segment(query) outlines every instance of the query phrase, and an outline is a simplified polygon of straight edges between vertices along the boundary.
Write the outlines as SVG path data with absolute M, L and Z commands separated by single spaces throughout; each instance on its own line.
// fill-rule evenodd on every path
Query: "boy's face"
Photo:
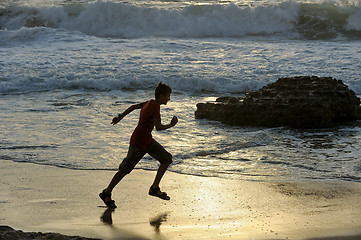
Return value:
M 159 98 L 159 102 L 162 104 L 165 104 L 165 106 L 170 99 L 170 97 L 171 93 L 166 93 L 168 94 L 160 94 Z

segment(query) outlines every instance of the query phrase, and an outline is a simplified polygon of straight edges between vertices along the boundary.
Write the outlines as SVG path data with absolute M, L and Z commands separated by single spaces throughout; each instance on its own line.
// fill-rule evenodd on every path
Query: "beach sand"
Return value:
M 169 202 L 148 195 L 148 189 L 155 175 L 153 171 L 135 170 L 120 183 L 112 193 L 118 207 L 114 210 L 105 208 L 98 195 L 107 184 L 115 172 L 109 171 L 76 170 L 26 163 L 18 163 L 7 160 L 0 160 L 0 207 L 0 225 L 5 225 L 26 232 L 54 232 L 66 235 L 105 239 L 313 239 L 361 239 L 361 183 L 324 181 L 290 182 L 256 182 L 184 175 L 167 172 L 160 187 L 172 197 Z

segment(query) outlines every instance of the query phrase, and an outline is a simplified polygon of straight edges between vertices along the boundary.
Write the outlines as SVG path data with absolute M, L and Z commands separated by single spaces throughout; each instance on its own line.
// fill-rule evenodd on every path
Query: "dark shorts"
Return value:
M 119 166 L 119 171 L 120 171 L 126 174 L 129 174 L 134 168 L 145 154 L 147 153 L 151 156 L 157 160 L 162 164 L 171 164 L 172 162 L 172 155 L 161 146 L 157 141 L 153 140 L 153 141 L 148 148 L 144 149 L 139 148 L 134 146 L 129 146 L 128 153 L 126 157 Z

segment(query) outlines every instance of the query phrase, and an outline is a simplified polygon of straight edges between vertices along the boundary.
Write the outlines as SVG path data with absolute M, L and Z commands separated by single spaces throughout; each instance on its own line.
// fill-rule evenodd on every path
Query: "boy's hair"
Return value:
M 155 98 L 158 99 L 162 93 L 162 95 L 165 95 L 169 93 L 172 93 L 172 91 L 171 87 L 166 84 L 165 84 L 161 82 L 159 82 L 156 87 L 155 90 Z

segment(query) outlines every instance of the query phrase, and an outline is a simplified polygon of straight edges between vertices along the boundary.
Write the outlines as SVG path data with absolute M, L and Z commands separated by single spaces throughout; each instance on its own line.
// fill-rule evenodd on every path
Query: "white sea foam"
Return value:
M 358 11 L 351 15 L 347 20 L 348 23 L 346 27 L 349 30 L 361 31 L 361 8 L 359 8 Z
M 243 36 L 249 34 L 269 34 L 287 31 L 292 29 L 297 19 L 297 4 L 293 3 L 273 6 L 262 6 L 255 8 L 248 7 L 242 8 L 232 4 L 224 6 L 222 5 L 196 5 L 187 7 L 183 9 L 162 9 L 138 6 L 128 4 L 98 1 L 85 7 L 77 5 L 71 5 L 64 7 L 32 8 L 30 7 L 18 7 L 10 9 L 10 13 L 7 20 L 3 17 L 2 21 L 3 28 L 10 29 L 14 29 L 24 27 L 45 26 L 75 30 L 91 35 L 100 36 L 122 37 L 127 38 L 151 36 L 196 37 L 221 36 L 229 36 L 234 37 Z
M 322 42 L 318 45 L 308 39 L 329 39 L 344 34 L 353 37 L 360 35 L 360 10 L 357 4 L 342 5 L 329 2 L 312 3 L 288 2 L 251 6 L 228 4 L 189 5 L 183 8 L 162 8 L 111 2 L 98 1 L 86 4 L 75 4 L 44 7 L 16 6 L 0 9 L 0 44 L 4 58 L 1 62 L 0 93 L 41 91 L 59 89 L 84 89 L 100 91 L 115 89 L 147 89 L 159 81 L 167 82 L 180 91 L 196 93 L 211 92 L 236 94 L 257 89 L 283 76 L 306 75 L 331 76 L 345 81 L 357 94 L 361 94 L 361 84 L 358 77 L 360 64 L 356 45 L 329 47 Z M 295 36 L 299 37 L 294 44 L 287 41 L 293 41 Z M 278 41 L 286 41 L 284 44 L 277 44 Z M 332 60 L 337 51 L 337 59 Z

